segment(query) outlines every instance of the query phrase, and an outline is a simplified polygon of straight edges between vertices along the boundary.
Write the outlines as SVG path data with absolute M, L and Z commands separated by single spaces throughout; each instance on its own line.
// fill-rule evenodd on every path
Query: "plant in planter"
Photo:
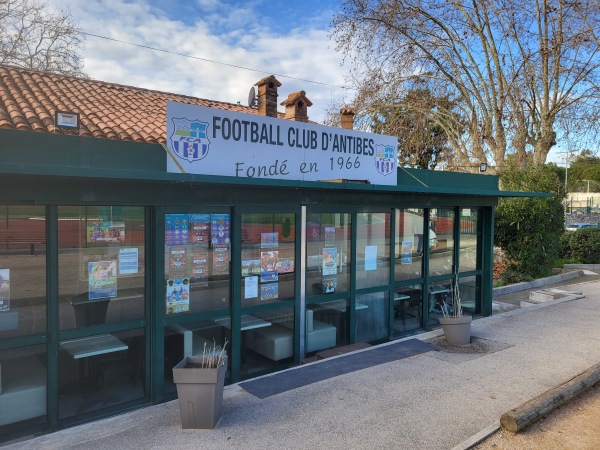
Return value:
M 197 429 L 214 428 L 221 416 L 225 375 L 227 368 L 227 355 L 226 350 L 227 340 L 222 347 L 217 345 L 209 346 L 205 344 L 202 355 L 196 356 L 187 356 L 173 368 L 173 378 L 177 388 L 182 425 L 183 429 Z
M 470 343 L 472 316 L 464 316 L 461 302 L 459 282 L 458 274 L 456 272 L 454 279 L 452 293 L 449 303 L 443 300 L 442 308 L 443 318 L 438 319 L 444 331 L 444 333 L 449 343 L 455 345 L 465 345 Z

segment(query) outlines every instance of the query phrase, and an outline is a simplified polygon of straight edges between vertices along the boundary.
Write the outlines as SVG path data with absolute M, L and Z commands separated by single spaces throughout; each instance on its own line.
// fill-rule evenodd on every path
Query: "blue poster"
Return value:
M 108 261 L 88 262 L 88 269 L 89 282 L 88 295 L 88 299 L 91 300 L 106 298 L 113 298 L 117 296 L 117 260 L 112 260 Z
M 211 214 L 211 240 L 213 244 L 230 244 L 230 214 Z
M 169 246 L 174 245 L 184 245 L 188 243 L 188 228 L 189 218 L 188 214 L 165 214 L 165 245 Z

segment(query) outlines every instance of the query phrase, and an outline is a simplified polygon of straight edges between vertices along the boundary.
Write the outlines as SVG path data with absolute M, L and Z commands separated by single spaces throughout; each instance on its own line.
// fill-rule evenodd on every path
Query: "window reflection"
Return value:
M 242 214 L 242 252 L 241 257 L 242 271 L 242 303 L 244 307 L 260 304 L 276 303 L 282 300 L 290 300 L 295 298 L 295 214 Z
M 351 259 L 351 223 L 350 214 L 330 213 L 309 213 L 307 221 L 307 245 L 306 282 L 308 295 L 332 294 L 338 292 L 347 292 L 350 288 L 350 275 L 349 270 Z
M 60 330 L 144 318 L 145 245 L 144 207 L 60 206 L 58 210 L 59 276 L 59 318 Z
M 390 245 L 390 213 L 359 213 L 357 220 L 357 279 L 356 281 L 358 289 L 384 285 L 389 283 Z
M 423 243 L 424 235 L 424 209 L 400 209 L 395 212 L 396 216 L 395 255 L 395 277 L 396 281 L 418 278 L 422 277 L 422 263 L 424 247 Z M 433 243 L 438 242 L 432 236 L 430 240 Z
M 460 211 L 460 245 L 459 266 L 461 272 L 476 270 L 477 266 L 478 245 L 479 239 L 478 227 L 479 209 L 474 209 L 462 208 Z
M 0 205 L 0 259 L 0 339 L 42 333 L 46 332 L 46 261 L 45 208 L 41 206 Z
M 431 276 L 450 274 L 453 272 L 454 229 L 454 223 L 455 215 L 453 209 L 446 208 L 430 209 L 430 247 L 429 251 L 430 259 L 429 263 L 430 267 L 429 271 Z
M 423 298 L 421 285 L 414 285 L 401 287 L 394 289 L 394 333 L 404 333 L 422 328 L 422 320 Z

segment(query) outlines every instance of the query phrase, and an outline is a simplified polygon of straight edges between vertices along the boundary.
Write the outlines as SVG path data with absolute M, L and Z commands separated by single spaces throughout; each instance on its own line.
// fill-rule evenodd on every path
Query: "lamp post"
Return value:
M 589 184 L 591 180 L 588 180 L 585 179 L 581 181 L 587 182 L 587 194 L 589 194 L 589 188 L 590 184 Z

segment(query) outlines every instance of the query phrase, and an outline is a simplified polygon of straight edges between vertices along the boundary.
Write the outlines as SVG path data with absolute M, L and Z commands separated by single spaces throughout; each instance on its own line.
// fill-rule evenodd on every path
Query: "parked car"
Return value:
M 579 229 L 591 227 L 596 228 L 598 228 L 598 224 L 588 223 L 577 223 L 575 224 L 567 224 L 565 228 L 568 231 L 575 231 Z

